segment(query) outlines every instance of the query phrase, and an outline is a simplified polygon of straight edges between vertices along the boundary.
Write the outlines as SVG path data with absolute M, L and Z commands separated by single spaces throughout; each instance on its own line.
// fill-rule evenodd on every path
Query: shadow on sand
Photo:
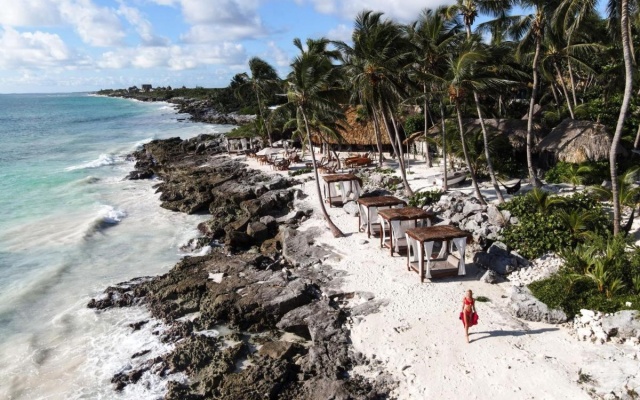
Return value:
M 527 330 L 498 330 L 478 332 L 470 332 L 470 343 L 476 341 L 493 337 L 497 337 L 512 336 L 516 337 L 520 336 L 540 334 L 542 333 L 556 331 L 560 328 L 541 328 L 543 329 Z M 476 335 L 484 335 L 479 337 Z

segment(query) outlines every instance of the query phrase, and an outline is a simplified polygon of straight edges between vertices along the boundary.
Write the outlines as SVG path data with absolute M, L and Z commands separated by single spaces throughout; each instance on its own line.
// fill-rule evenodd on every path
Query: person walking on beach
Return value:
M 462 310 L 460 316 L 464 325 L 466 342 L 469 343 L 469 327 L 477 324 L 477 315 L 475 307 L 475 301 L 473 297 L 473 293 L 470 289 L 466 291 L 466 294 L 462 301 Z

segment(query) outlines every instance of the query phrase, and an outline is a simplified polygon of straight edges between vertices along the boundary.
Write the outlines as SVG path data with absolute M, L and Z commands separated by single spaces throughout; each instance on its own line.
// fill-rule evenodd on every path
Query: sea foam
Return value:
M 67 171 L 71 171 L 75 170 L 97 168 L 110 165 L 114 165 L 122 160 L 122 158 L 111 154 L 101 154 L 97 159 L 87 162 L 83 164 L 72 166 L 66 168 Z

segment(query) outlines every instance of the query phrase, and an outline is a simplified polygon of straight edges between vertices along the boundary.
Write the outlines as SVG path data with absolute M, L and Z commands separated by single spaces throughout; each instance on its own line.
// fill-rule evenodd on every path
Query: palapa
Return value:
M 588 161 L 596 161 L 603 160 L 608 158 L 611 145 L 611 140 L 604 125 L 593 121 L 573 120 L 567 118 L 552 130 L 539 144 L 537 149 L 540 154 L 540 161 L 547 166 L 551 165 L 558 161 L 573 163 L 580 163 Z M 620 148 L 620 153 L 627 153 L 624 149 Z
M 346 121 L 342 123 L 343 127 L 337 130 L 339 135 L 342 140 L 340 141 L 333 137 L 324 137 L 329 144 L 340 144 L 362 146 L 374 146 L 377 144 L 375 134 L 374 125 L 371 120 L 364 121 L 358 120 L 358 113 L 356 108 L 350 107 L 345 111 Z M 384 146 L 390 144 L 388 136 L 383 126 L 381 129 L 381 142 Z M 316 144 L 320 144 L 320 137 L 315 131 L 312 136 L 312 141 Z
M 489 132 L 496 132 L 502 134 L 507 135 L 509 141 L 513 148 L 518 151 L 522 151 L 526 148 L 527 120 L 509 119 L 484 119 L 485 126 Z M 481 130 L 480 119 L 463 119 L 463 127 L 466 131 Z M 417 140 L 420 141 L 424 140 L 424 131 L 412 133 L 404 142 L 406 144 Z M 534 122 L 533 137 L 535 145 L 541 141 L 541 126 Z M 427 134 L 432 137 L 437 137 L 442 134 L 441 124 L 436 124 L 429 129 Z

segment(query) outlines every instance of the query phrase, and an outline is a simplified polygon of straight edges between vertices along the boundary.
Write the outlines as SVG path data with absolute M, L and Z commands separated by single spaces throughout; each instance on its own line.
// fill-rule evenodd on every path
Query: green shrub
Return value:
M 640 310 L 640 296 L 636 286 L 640 270 L 640 249 L 636 246 L 629 244 L 628 238 L 619 235 L 615 237 L 603 238 L 596 238 L 588 243 L 580 244 L 574 248 L 566 248 L 560 253 L 565 262 L 563 269 L 558 273 L 544 280 L 532 283 L 529 287 L 535 296 L 550 307 L 563 309 L 569 316 L 574 315 L 581 309 L 591 309 L 609 313 L 631 308 Z
M 593 297 L 598 298 L 600 297 L 595 284 L 586 280 L 574 280 L 571 275 L 565 272 L 561 272 L 543 280 L 534 282 L 528 286 L 534 296 L 551 308 L 563 310 L 569 317 L 576 315 L 581 308 L 588 308 L 586 304 L 591 304 L 595 301 L 588 301 Z
M 304 168 L 288 172 L 289 176 L 296 176 L 308 173 L 313 172 L 313 168 L 309 167 L 306 167 Z
M 393 168 L 385 168 L 377 167 L 373 169 L 373 173 L 381 174 L 386 175 L 390 175 L 396 172 L 395 171 Z
M 563 162 L 559 162 L 546 172 L 544 176 L 545 181 L 548 183 L 556 184 L 564 182 L 562 177 L 565 176 L 570 165 L 570 163 Z
M 408 136 L 416 132 L 424 130 L 424 116 L 421 114 L 414 114 L 407 117 L 404 123 L 404 129 Z
M 608 215 L 604 211 L 597 200 L 588 194 L 577 193 L 569 197 L 554 196 L 539 190 L 534 190 L 525 195 L 517 196 L 508 202 L 501 205 L 502 209 L 508 210 L 519 219 L 519 223 L 506 227 L 502 233 L 502 238 L 505 243 L 516 250 L 525 257 L 531 259 L 538 257 L 548 252 L 557 252 L 566 248 L 574 248 L 577 244 L 595 237 L 607 237 L 610 223 Z
M 438 202 L 443 194 L 443 192 L 439 190 L 433 190 L 431 191 L 427 191 L 415 193 L 416 194 L 409 199 L 409 205 L 415 207 L 422 207 L 428 205 L 434 204 L 434 203 Z

